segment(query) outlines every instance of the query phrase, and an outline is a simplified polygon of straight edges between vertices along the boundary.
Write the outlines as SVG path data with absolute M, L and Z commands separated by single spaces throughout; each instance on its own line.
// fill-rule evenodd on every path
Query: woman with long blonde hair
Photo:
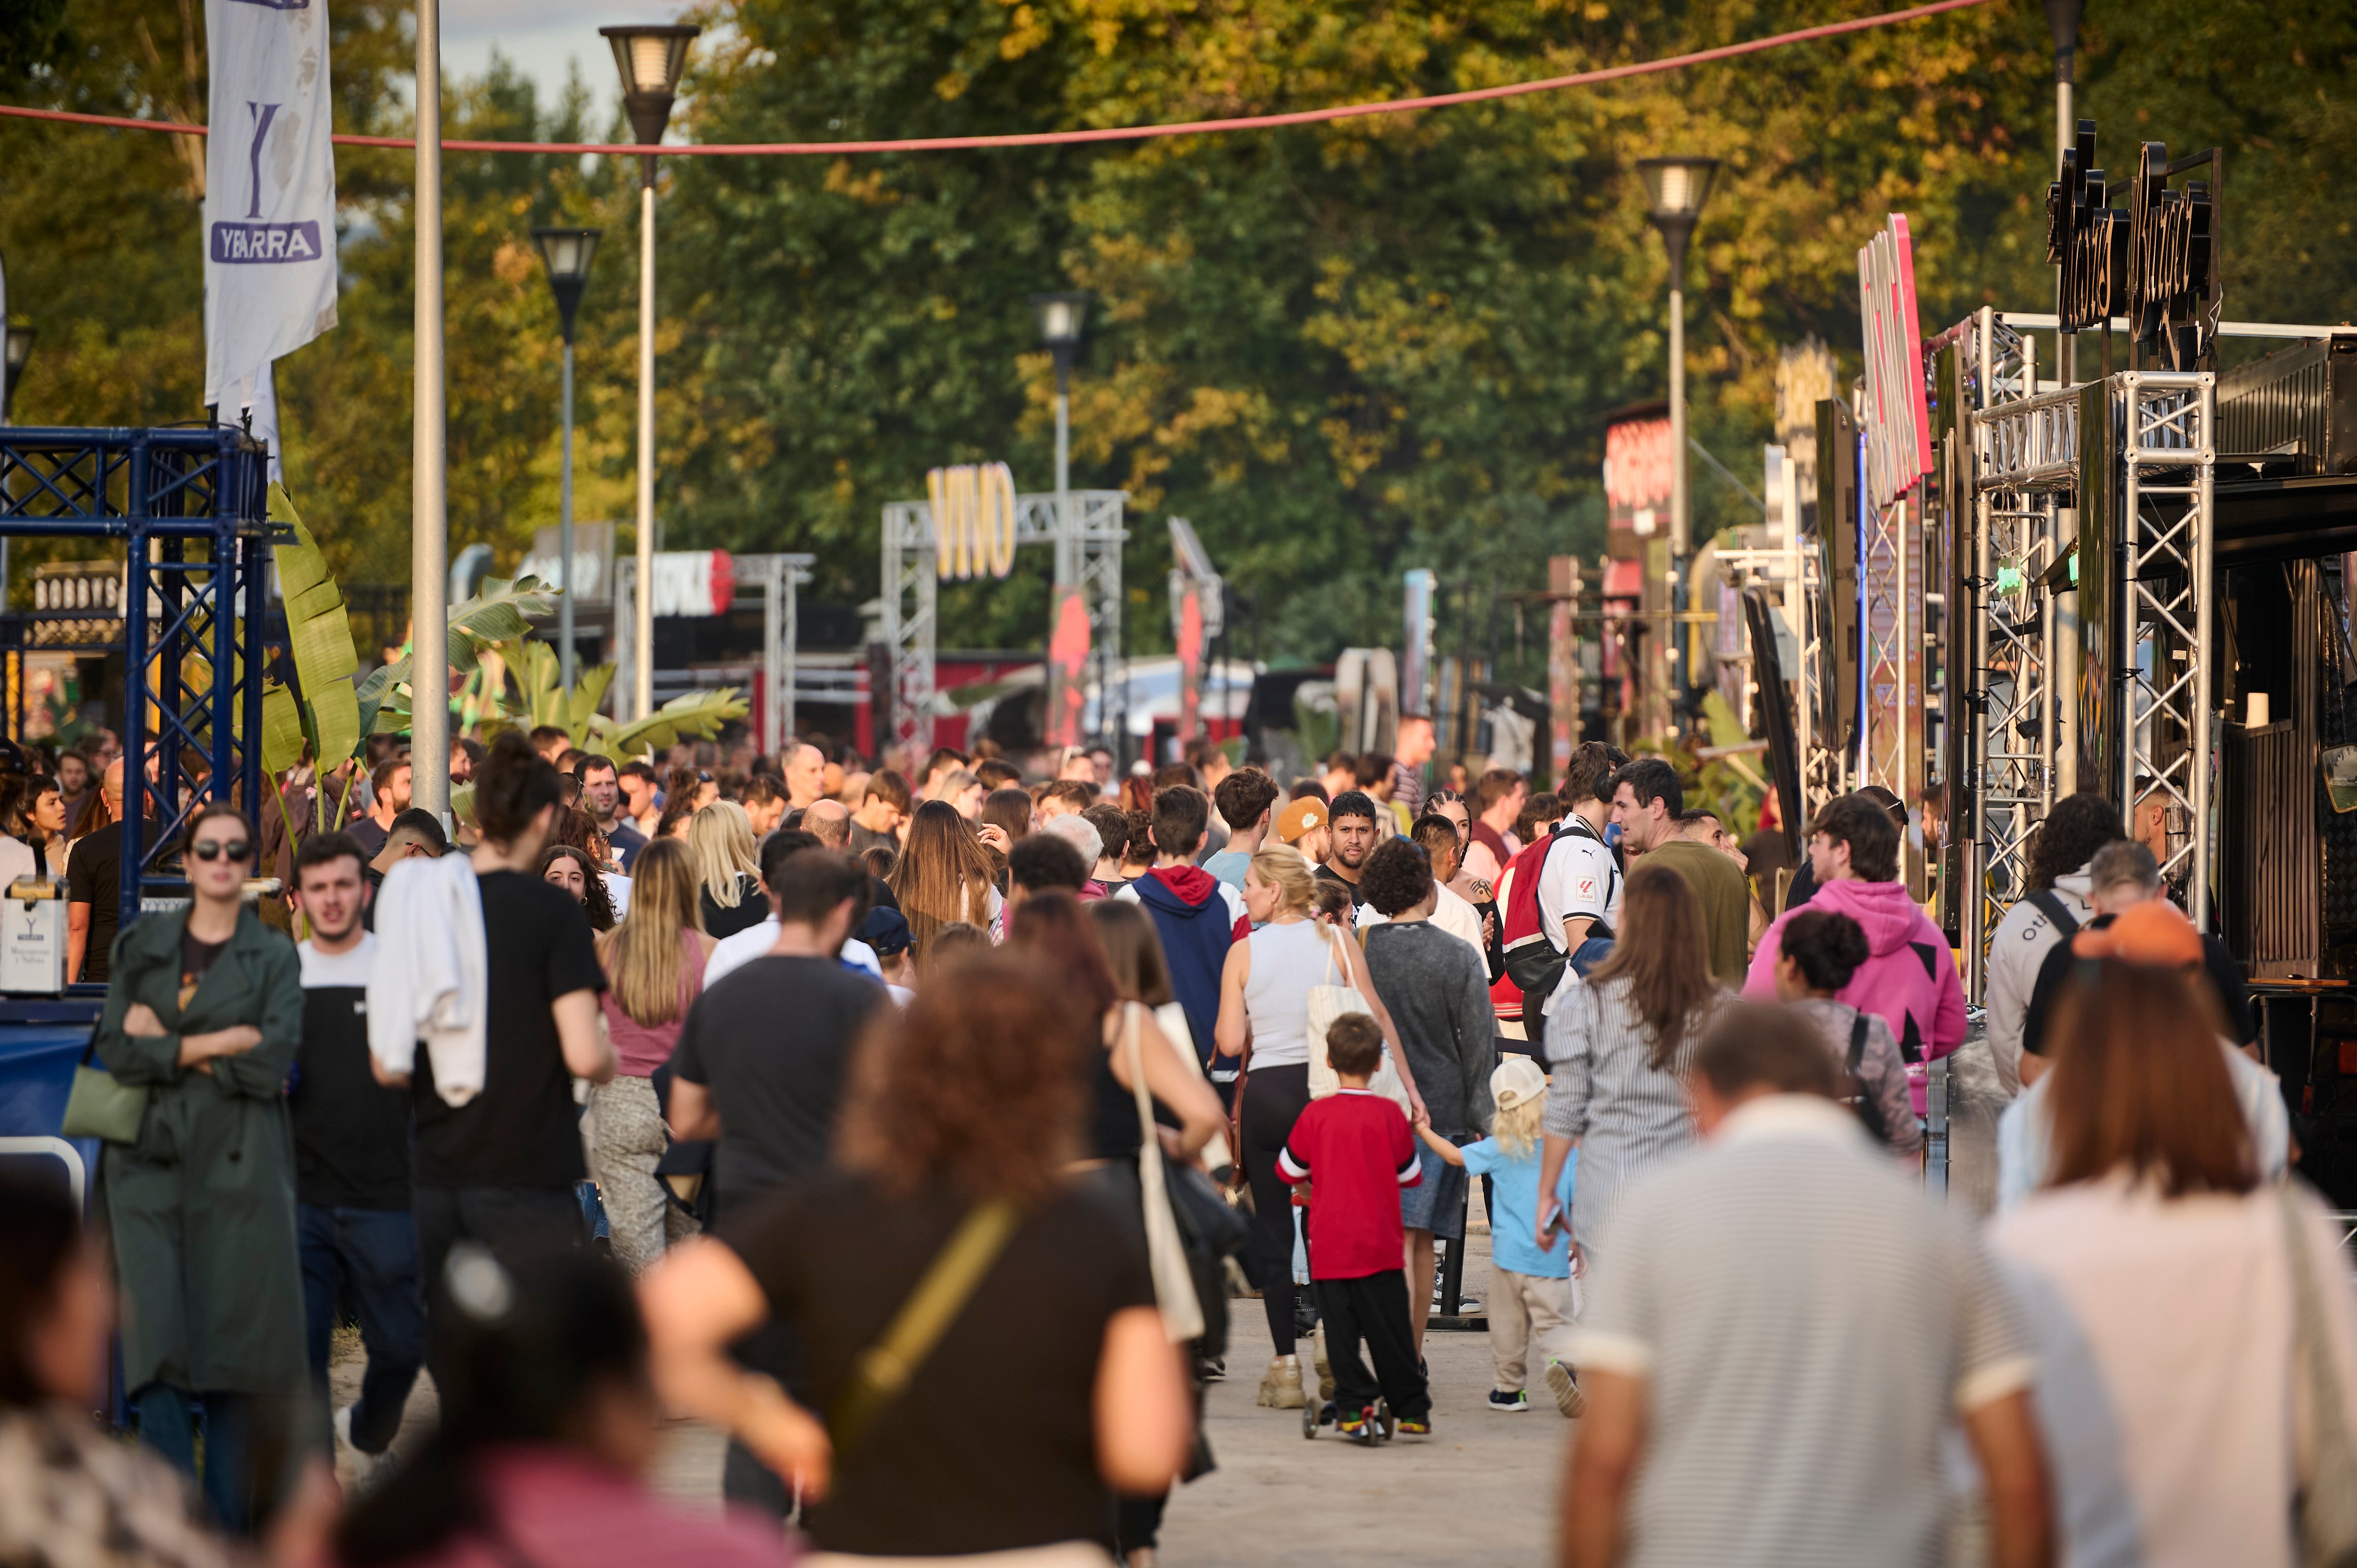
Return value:
M 770 914 L 761 890 L 757 841 L 748 814 L 737 801 L 720 800 L 695 811 L 686 837 L 700 889 L 699 904 L 704 930 L 717 940 L 760 923 Z
M 651 1076 L 670 1059 L 690 1007 L 702 988 L 705 962 L 716 942 L 703 931 L 698 903 L 699 885 L 689 846 L 674 839 L 651 841 L 637 859 L 630 908 L 623 921 L 597 939 L 597 955 L 609 984 L 600 1002 L 619 1065 L 615 1079 L 590 1090 L 589 1168 L 601 1191 L 617 1260 L 637 1272 L 659 1259 L 669 1237 L 693 1232 L 694 1221 L 671 1205 L 654 1172 L 669 1144 Z
M 946 800 L 920 802 L 910 820 L 907 843 L 888 882 L 909 926 L 916 960 L 922 964 L 933 934 L 944 924 L 960 921 L 993 931 L 1003 899 L 994 884 L 996 868 L 972 824 Z

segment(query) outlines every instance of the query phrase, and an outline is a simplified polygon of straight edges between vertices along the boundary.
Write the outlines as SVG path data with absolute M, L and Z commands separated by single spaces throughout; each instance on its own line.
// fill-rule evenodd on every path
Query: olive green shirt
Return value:
M 1711 972 L 1723 984 L 1738 989 L 1744 982 L 1748 962 L 1749 898 L 1745 877 L 1732 858 L 1721 852 L 1680 837 L 1655 847 L 1638 859 L 1637 865 L 1667 866 L 1676 871 L 1695 892 L 1702 907 Z

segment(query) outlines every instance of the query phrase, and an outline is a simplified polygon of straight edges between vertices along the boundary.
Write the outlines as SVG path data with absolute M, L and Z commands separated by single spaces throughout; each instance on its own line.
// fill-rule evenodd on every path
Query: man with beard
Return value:
M 1379 824 L 1379 808 L 1365 792 L 1349 789 L 1335 798 L 1329 811 L 1329 857 L 1318 865 L 1318 876 L 1344 885 L 1349 889 L 1354 911 L 1368 902 L 1361 887 L 1361 874 L 1368 858 L 1383 833 Z
M 648 839 L 624 812 L 619 775 L 611 758 L 593 754 L 580 758 L 573 769 L 580 784 L 580 802 L 619 859 L 621 872 L 627 876 Z

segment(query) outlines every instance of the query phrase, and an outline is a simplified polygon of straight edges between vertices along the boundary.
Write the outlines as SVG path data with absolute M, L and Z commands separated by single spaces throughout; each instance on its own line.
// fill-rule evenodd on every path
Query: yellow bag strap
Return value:
M 838 1454 L 852 1447 L 878 1412 L 899 1394 L 964 1306 L 1006 1245 L 1022 1215 L 1011 1200 L 995 1199 L 977 1206 L 965 1216 L 879 1338 L 857 1358 L 850 1382 L 834 1402 L 828 1423 L 832 1441 Z

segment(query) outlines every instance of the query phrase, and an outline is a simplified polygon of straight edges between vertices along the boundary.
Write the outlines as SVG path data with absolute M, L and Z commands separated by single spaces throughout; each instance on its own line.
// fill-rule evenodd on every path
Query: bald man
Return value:
M 811 805 L 805 811 L 801 823 L 802 829 L 811 833 L 823 848 L 839 852 L 847 850 L 850 827 L 850 812 L 839 800 L 823 799 Z
M 119 757 L 104 768 L 100 789 L 102 808 L 107 822 L 76 842 L 70 852 L 66 876 L 68 887 L 67 981 L 105 982 L 112 947 L 119 927 L 120 877 L 124 788 L 124 766 Z
M 805 744 L 789 749 L 784 760 L 783 774 L 788 791 L 788 811 L 805 810 L 824 797 L 825 759 L 817 747 Z

